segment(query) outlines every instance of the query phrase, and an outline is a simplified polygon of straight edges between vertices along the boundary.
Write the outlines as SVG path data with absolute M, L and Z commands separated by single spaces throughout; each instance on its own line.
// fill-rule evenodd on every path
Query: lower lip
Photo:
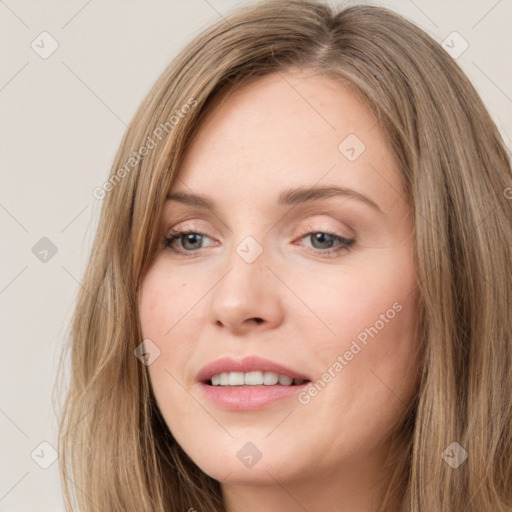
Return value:
M 263 385 L 259 386 L 232 387 L 216 386 L 200 383 L 200 387 L 203 393 L 208 400 L 217 406 L 223 409 L 235 411 L 247 411 L 263 409 L 279 401 L 295 397 L 311 382 L 307 382 L 302 384 L 290 386 L 279 385 L 267 386 Z

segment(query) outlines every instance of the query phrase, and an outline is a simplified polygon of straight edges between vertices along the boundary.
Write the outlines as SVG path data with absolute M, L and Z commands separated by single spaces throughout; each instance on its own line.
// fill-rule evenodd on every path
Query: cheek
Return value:
M 358 396 L 368 397 L 369 401 L 365 398 L 367 405 L 375 402 L 370 398 L 381 396 L 380 392 L 388 394 L 386 386 L 406 402 L 410 397 L 416 383 L 416 346 L 415 339 L 418 309 L 418 295 L 412 258 L 407 255 L 390 254 L 388 258 L 381 258 L 378 265 L 348 268 L 341 272 L 337 268 L 326 279 L 311 281 L 299 291 L 319 319 L 317 333 L 311 340 L 318 361 L 319 373 L 316 377 L 329 382 L 328 386 L 334 393 L 323 393 L 323 400 L 345 401 L 347 406 Z M 295 320 L 302 323 L 305 331 L 306 326 L 298 313 Z
M 157 263 L 146 275 L 140 288 L 138 305 L 141 330 L 143 339 L 149 339 L 158 347 L 159 355 L 148 367 L 155 394 L 157 398 L 162 389 L 169 388 L 169 380 L 174 373 L 173 362 L 184 356 L 183 352 L 194 334 L 182 332 L 189 325 L 187 311 L 190 312 L 193 304 L 193 298 L 186 295 L 192 289 L 174 276 L 171 280 L 170 273 L 166 272 Z M 171 340 L 188 340 L 185 344 L 173 342 L 171 347 Z
M 139 294 L 139 314 L 142 332 L 143 336 L 163 345 L 164 350 L 168 340 L 175 338 L 175 333 L 180 330 L 180 339 L 188 339 L 182 335 L 182 329 L 190 323 L 189 318 L 194 315 L 194 310 L 201 298 L 203 291 L 197 287 L 198 283 L 181 277 L 176 270 L 170 271 L 165 266 L 158 262 L 149 271 L 143 280 Z
M 355 453 L 359 450 L 364 453 L 380 440 L 392 429 L 413 397 L 418 383 L 419 360 L 415 358 L 416 352 L 415 338 L 418 304 L 418 295 L 413 272 L 405 268 L 399 269 L 390 266 L 378 272 L 350 272 L 343 275 L 333 276 L 328 280 L 330 293 L 326 293 L 325 287 L 315 287 L 309 296 L 311 300 L 317 296 L 315 312 L 334 333 L 323 326 L 322 336 L 310 337 L 310 350 L 318 362 L 314 385 L 300 400 L 304 407 L 296 418 L 297 422 L 306 424 L 312 415 L 323 423 L 326 438 L 331 439 L 332 450 L 343 452 L 346 438 L 338 434 L 345 431 L 350 438 Z
M 145 276 L 140 288 L 138 305 L 141 330 L 143 339 L 148 339 L 158 347 L 159 354 L 147 368 L 153 392 L 158 405 L 169 427 L 171 426 L 173 416 L 171 412 L 176 405 L 181 403 L 183 399 L 180 393 L 180 386 L 176 385 L 176 380 L 181 381 L 173 366 L 180 357 L 184 357 L 183 348 L 179 343 L 173 343 L 171 348 L 170 340 L 176 338 L 176 333 L 186 322 L 179 322 L 180 318 L 186 318 L 186 313 L 188 301 L 184 296 L 190 287 L 178 281 L 175 277 L 171 279 L 161 266 L 157 263 Z M 180 416 L 183 421 L 192 421 L 187 415 L 187 408 L 180 407 Z M 186 336 L 179 336 L 179 340 L 187 340 Z
M 400 268 L 389 265 L 381 265 L 371 272 L 366 268 L 351 267 L 342 271 L 336 269 L 322 277 L 317 276 L 314 280 L 309 279 L 296 281 L 295 288 L 297 294 L 310 309 L 309 318 L 314 314 L 323 334 L 314 342 L 329 350 L 344 340 L 358 339 L 363 343 L 369 335 L 368 330 L 374 333 L 376 328 L 379 333 L 404 328 L 404 334 L 413 326 L 417 303 L 416 285 L 412 269 Z M 304 311 L 297 309 L 296 314 L 296 322 L 303 316 Z

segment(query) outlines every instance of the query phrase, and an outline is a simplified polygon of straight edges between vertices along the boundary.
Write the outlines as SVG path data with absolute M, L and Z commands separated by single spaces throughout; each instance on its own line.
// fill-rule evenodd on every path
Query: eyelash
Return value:
M 335 248 L 331 248 L 326 250 L 316 249 L 311 249 L 315 254 L 330 257 L 334 257 L 343 251 L 346 252 L 350 251 L 356 239 L 347 239 L 329 230 L 321 229 L 323 230 L 309 231 L 301 236 L 299 240 L 311 235 L 321 233 L 332 237 L 340 244 Z M 197 253 L 200 249 L 182 252 L 172 248 L 171 245 L 174 240 L 179 240 L 184 236 L 191 234 L 194 234 L 209 238 L 207 234 L 197 229 L 180 231 L 180 230 L 171 229 L 163 239 L 163 246 L 175 254 L 185 257 L 194 257 L 194 253 Z

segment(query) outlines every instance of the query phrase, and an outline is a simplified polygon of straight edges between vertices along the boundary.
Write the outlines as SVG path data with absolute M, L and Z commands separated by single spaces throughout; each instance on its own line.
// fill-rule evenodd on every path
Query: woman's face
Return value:
M 227 485 L 294 483 L 302 488 L 328 475 L 363 482 L 376 475 L 388 447 L 384 441 L 414 396 L 418 373 L 414 355 L 418 297 L 413 262 L 413 220 L 393 157 L 375 118 L 352 93 L 328 77 L 272 74 L 232 92 L 209 114 L 189 147 L 160 222 L 162 240 L 172 229 L 196 234 L 170 236 L 171 242 L 161 248 L 143 281 L 139 297 L 141 326 L 146 348 L 155 358 L 148 366 L 154 394 L 167 425 L 180 446 L 204 472 Z M 307 379 L 305 383 L 288 386 L 288 377 Z

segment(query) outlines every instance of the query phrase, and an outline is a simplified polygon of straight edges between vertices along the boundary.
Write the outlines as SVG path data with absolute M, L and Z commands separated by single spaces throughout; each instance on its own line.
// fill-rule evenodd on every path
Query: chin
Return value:
M 294 457 L 283 448 L 282 444 L 278 447 L 270 445 L 269 440 L 264 440 L 263 436 L 253 442 L 247 440 L 249 436 L 244 436 L 243 441 L 239 438 L 231 439 L 227 445 L 217 444 L 217 448 L 213 450 L 202 447 L 186 451 L 189 456 L 204 473 L 222 483 L 235 483 L 270 484 L 275 485 L 275 481 L 287 481 L 299 478 L 301 473 L 307 473 L 305 467 L 303 472 Z M 292 449 L 296 454 L 296 448 Z

